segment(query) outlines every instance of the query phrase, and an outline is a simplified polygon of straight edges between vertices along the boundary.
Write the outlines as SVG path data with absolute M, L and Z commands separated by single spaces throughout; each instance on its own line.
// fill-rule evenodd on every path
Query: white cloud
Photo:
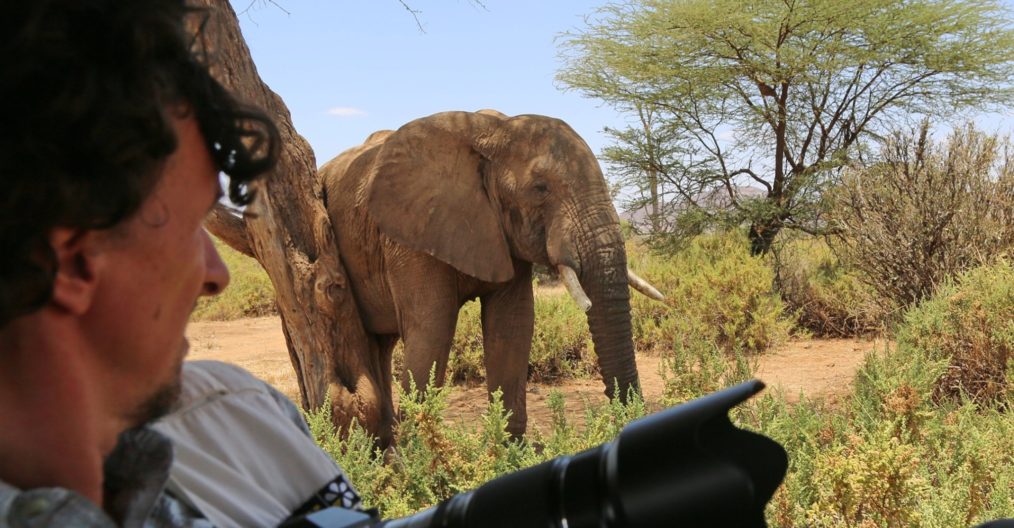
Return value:
M 721 130 L 716 134 L 716 138 L 720 141 L 730 142 L 736 139 L 736 131 L 732 129 L 724 129 L 726 130 Z
M 340 117 L 359 117 L 368 115 L 364 110 L 352 107 L 335 107 L 328 109 L 326 113 L 329 115 Z

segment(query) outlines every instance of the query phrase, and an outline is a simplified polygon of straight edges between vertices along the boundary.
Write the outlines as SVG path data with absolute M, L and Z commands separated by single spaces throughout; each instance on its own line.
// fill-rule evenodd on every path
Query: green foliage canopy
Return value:
M 621 142 L 609 158 L 638 170 L 650 168 L 679 203 L 698 211 L 723 210 L 752 223 L 751 240 L 755 252 L 766 252 L 779 229 L 788 228 L 820 233 L 824 228 L 817 202 L 822 191 L 861 142 L 906 113 L 941 115 L 970 108 L 993 109 L 1010 104 L 1014 74 L 1014 35 L 1009 14 L 996 0 L 725 0 L 633 0 L 605 5 L 586 21 L 586 29 L 563 35 L 561 83 L 643 118 L 635 128 L 615 135 Z M 747 185 L 763 189 L 763 197 L 753 197 L 741 191 Z M 646 109 L 653 115 L 649 123 L 643 117 Z

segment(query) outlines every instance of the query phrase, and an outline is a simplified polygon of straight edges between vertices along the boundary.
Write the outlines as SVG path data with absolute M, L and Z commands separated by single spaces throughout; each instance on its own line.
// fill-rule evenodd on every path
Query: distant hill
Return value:
M 649 209 L 646 207 L 630 210 L 626 210 L 618 206 L 617 209 L 621 220 L 625 220 L 636 226 L 644 226 L 648 224 Z M 727 206 L 729 202 L 727 194 L 723 191 L 717 191 L 710 192 L 710 196 L 697 200 L 700 204 L 713 208 L 721 208 Z M 765 190 L 757 187 L 749 186 L 735 186 L 734 191 L 740 198 L 757 198 L 762 197 L 766 194 Z

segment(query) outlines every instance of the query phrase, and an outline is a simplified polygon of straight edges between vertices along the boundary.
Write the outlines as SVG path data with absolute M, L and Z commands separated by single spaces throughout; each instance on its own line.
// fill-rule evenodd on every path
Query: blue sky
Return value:
M 490 107 L 511 115 L 533 113 L 558 117 L 569 123 L 597 153 L 606 142 L 602 127 L 623 125 L 623 118 L 600 102 L 558 89 L 554 77 L 559 66 L 554 39 L 559 32 L 580 27 L 583 15 L 592 13 L 603 0 L 485 0 L 485 10 L 466 0 L 406 0 L 416 10 L 426 33 L 420 31 L 413 16 L 396 0 L 303 1 L 277 0 L 288 14 L 271 5 L 259 5 L 240 16 L 241 28 L 262 78 L 287 104 L 297 130 L 312 144 L 319 166 L 347 148 L 357 145 L 375 130 L 396 128 L 413 119 L 446 110 L 477 110 Z M 246 8 L 251 0 L 231 0 L 238 12 Z
M 442 111 L 493 108 L 510 115 L 533 113 L 561 118 L 572 126 L 598 154 L 609 141 L 602 132 L 604 126 L 623 127 L 625 118 L 596 100 L 586 98 L 574 91 L 563 91 L 554 78 L 559 66 L 556 37 L 562 32 L 583 27 L 583 19 L 607 0 L 484 0 L 485 10 L 466 0 L 406 0 L 417 12 L 425 33 L 398 0 L 348 0 L 342 1 L 276 0 L 282 8 L 257 0 L 255 7 L 240 15 L 241 28 L 263 80 L 286 101 L 297 130 L 312 144 L 319 166 L 344 150 L 359 144 L 373 131 L 396 128 L 413 119 Z M 1010 113 L 979 118 L 984 129 L 1011 131 L 1014 123 Z M 230 0 L 238 12 L 247 8 L 252 0 Z

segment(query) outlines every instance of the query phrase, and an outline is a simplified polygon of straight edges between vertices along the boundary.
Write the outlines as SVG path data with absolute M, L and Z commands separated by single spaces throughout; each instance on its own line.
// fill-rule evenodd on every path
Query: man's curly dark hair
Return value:
M 230 176 L 229 195 L 233 202 L 244 206 L 253 198 L 247 184 L 274 165 L 279 143 L 277 128 L 264 113 L 238 104 L 210 74 L 199 50 L 192 49 L 196 40 L 185 28 L 185 17 L 208 15 L 185 5 L 184 0 L 29 0 L 5 6 L 0 22 L 0 137 L 0 327 L 14 318 L 41 308 L 50 298 L 57 264 L 47 238 L 54 227 L 101 229 L 114 226 L 135 213 L 159 180 L 163 163 L 178 145 L 171 121 L 183 111 L 195 116 L 218 168 Z

